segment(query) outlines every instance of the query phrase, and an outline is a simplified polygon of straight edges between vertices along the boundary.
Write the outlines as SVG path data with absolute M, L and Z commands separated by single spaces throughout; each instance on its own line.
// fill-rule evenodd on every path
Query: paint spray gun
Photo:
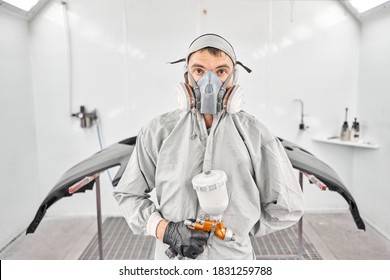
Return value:
M 222 240 L 229 241 L 235 241 L 235 236 L 233 232 L 225 227 L 222 220 L 222 216 L 228 205 L 228 199 L 229 201 L 226 184 L 227 177 L 224 171 L 218 170 L 210 170 L 197 175 L 192 180 L 193 187 L 196 191 L 203 214 L 194 221 L 189 220 L 185 220 L 184 225 L 193 230 L 198 230 L 210 233 L 207 244 L 211 247 L 212 239 L 214 235 Z M 170 246 L 165 253 L 170 259 L 183 259 L 183 256 L 180 255 Z
M 196 191 L 201 208 L 204 213 L 194 222 L 189 220 L 185 220 L 184 224 L 190 228 L 196 230 L 201 230 L 210 233 L 210 240 L 214 235 L 221 239 L 227 241 L 235 241 L 235 236 L 233 232 L 225 227 L 222 220 L 222 216 L 228 205 L 228 196 L 226 184 L 227 177 L 224 171 L 220 170 L 209 170 L 211 171 L 206 171 L 194 177 L 192 181 L 193 187 Z

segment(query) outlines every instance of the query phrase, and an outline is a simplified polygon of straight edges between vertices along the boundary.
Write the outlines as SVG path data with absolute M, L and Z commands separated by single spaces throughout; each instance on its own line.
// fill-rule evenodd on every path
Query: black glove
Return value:
M 203 253 L 204 249 L 203 246 L 206 244 L 209 237 L 209 233 L 197 230 L 190 229 L 185 225 L 183 221 L 175 223 L 173 222 L 169 222 L 164 233 L 163 242 L 170 245 L 169 251 L 172 251 L 172 249 L 178 254 L 184 257 L 195 259 L 199 254 Z

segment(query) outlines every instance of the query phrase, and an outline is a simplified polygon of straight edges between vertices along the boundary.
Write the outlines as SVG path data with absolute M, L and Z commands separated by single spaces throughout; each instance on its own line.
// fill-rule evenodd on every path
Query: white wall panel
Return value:
M 158 115 L 176 108 L 176 93 L 173 88 L 179 82 L 183 82 L 183 63 L 171 65 L 167 63 L 185 57 L 188 46 L 196 33 L 197 19 L 196 13 L 197 9 L 197 2 L 188 0 L 182 1 L 178 0 L 156 1 L 147 1 L 125 1 L 126 13 L 126 55 L 127 78 L 128 87 L 126 92 L 127 98 L 126 107 L 129 113 L 127 121 L 128 133 L 136 134 L 142 126 Z
M 124 59 L 120 49 L 122 45 L 122 14 L 123 6 L 120 1 L 68 1 L 68 7 L 71 59 L 72 70 L 71 75 L 72 82 L 70 99 L 67 91 L 64 25 L 62 7 L 59 1 L 53 1 L 31 22 L 33 84 L 36 114 L 39 160 L 41 175 L 42 200 L 51 189 L 64 172 L 75 164 L 98 151 L 99 147 L 96 126 L 82 130 L 78 119 L 70 117 L 70 106 L 73 113 L 79 112 L 79 105 L 85 105 L 88 110 L 97 109 L 102 129 L 110 128 L 108 120 L 116 124 L 118 117 L 117 113 L 125 99 L 125 82 Z M 64 199 L 55 204 L 47 214 L 74 215 L 91 215 L 96 212 L 94 192 L 87 191 L 84 195 L 75 195 L 70 199 Z M 112 204 L 111 187 L 105 174 L 102 177 L 102 207 Z M 107 145 L 115 142 L 104 133 L 103 140 Z M 120 131 L 116 130 L 118 134 L 116 140 L 120 140 Z
M 31 84 L 28 25 L 25 21 L 0 12 L 0 103 L 1 107 L 0 114 L 0 176 L 1 180 L 0 189 L 0 222 L 1 226 L 0 235 L 0 249 L 25 229 L 30 221 L 31 215 L 39 204 L 38 173 L 37 152 Z
M 312 137 L 319 136 L 329 137 L 338 136 L 344 119 L 344 108 L 349 107 L 349 120 L 356 111 L 356 102 L 358 79 L 359 55 L 359 26 L 344 10 L 337 1 L 272 1 L 270 14 L 271 30 L 269 46 L 269 93 L 268 108 L 266 112 L 266 120 L 277 135 L 297 143 L 314 154 L 334 168 L 348 188 L 353 192 L 352 177 L 352 165 L 353 149 L 316 143 L 312 141 Z M 338 194 L 331 192 L 321 192 L 313 185 L 305 184 L 305 197 L 306 209 L 315 211 L 327 209 L 347 209 L 347 204 Z M 304 103 L 304 122 L 309 128 L 303 132 L 298 129 L 301 116 L 300 103 L 295 99 L 301 99 Z
M 136 135 L 140 128 L 155 116 L 175 108 L 175 93 L 173 89 L 176 83 L 182 81 L 182 64 L 170 65 L 166 62 L 182 58 L 185 54 L 189 43 L 198 35 L 208 32 L 216 32 L 226 37 L 235 47 L 239 59 L 254 71 L 249 75 L 241 68 L 239 81 L 246 91 L 246 110 L 260 119 L 277 135 L 296 142 L 315 154 L 333 167 L 340 175 L 348 187 L 352 186 L 352 149 L 315 144 L 310 140 L 314 136 L 332 136 L 338 134 L 344 117 L 344 107 L 350 107 L 351 115 L 356 114 L 356 103 L 359 51 L 359 26 L 336 1 L 300 1 L 212 0 L 178 0 L 116 1 L 68 0 L 72 58 L 72 80 L 73 111 L 77 111 L 79 105 L 86 105 L 88 109 L 98 109 L 104 141 L 107 145 L 127 137 Z M 42 199 L 60 177 L 68 168 L 97 151 L 99 147 L 95 128 L 81 130 L 78 121 L 69 117 L 69 98 L 66 93 L 65 60 L 62 9 L 60 1 L 53 1 L 31 22 L 34 93 L 38 141 L 39 163 L 41 174 Z M 305 186 L 306 207 L 311 210 L 347 209 L 347 205 L 339 195 L 334 193 L 322 193 L 313 186 Z M 89 192 L 59 202 L 47 214 L 94 214 L 95 208 L 93 193 Z M 117 213 L 109 184 L 104 175 L 103 190 L 103 210 L 105 214 Z M 300 109 L 297 98 L 305 101 L 306 124 L 311 127 L 305 132 L 299 131 Z
M 199 1 L 199 27 L 200 33 L 216 33 L 222 35 L 233 45 L 238 60 L 251 69 L 252 73 L 248 74 L 242 67 L 238 66 L 239 76 L 238 81 L 245 91 L 245 110 L 258 117 L 264 122 L 266 121 L 266 113 L 262 114 L 268 105 L 268 99 L 269 91 L 268 86 L 269 82 L 268 63 L 269 26 L 270 16 L 269 18 L 270 4 L 266 1 L 255 1 L 251 0 L 241 1 L 236 0 L 230 1 L 217 0 L 217 1 L 205 1 Z
M 360 86 L 358 98 L 358 109 L 362 133 L 362 137 L 368 140 L 380 144 L 380 149 L 372 151 L 373 150 L 356 151 L 354 155 L 354 181 L 356 198 L 360 201 L 361 209 L 366 219 L 382 232 L 386 236 L 390 239 L 390 221 L 389 217 L 390 207 L 389 201 L 390 195 L 390 189 L 387 184 L 390 164 L 390 81 L 389 77 L 390 61 L 390 39 L 387 35 L 390 29 L 390 11 L 387 9 L 363 22 L 362 26 L 361 47 Z

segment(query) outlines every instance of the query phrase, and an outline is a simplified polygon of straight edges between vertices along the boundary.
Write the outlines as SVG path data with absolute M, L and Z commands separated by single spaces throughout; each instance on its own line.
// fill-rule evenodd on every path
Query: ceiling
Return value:
M 338 2 L 342 5 L 350 12 L 352 16 L 360 22 L 366 18 L 381 11 L 390 7 L 390 1 L 384 0 L 333 0 Z M 30 20 L 43 9 L 43 8 L 50 0 L 34 0 L 38 3 L 29 11 L 26 11 L 11 4 L 12 0 L 0 0 L 0 10 L 10 13 L 18 17 L 22 18 L 26 20 Z M 360 3 L 358 2 L 365 4 L 369 3 L 377 6 L 366 11 L 359 12 L 359 7 L 354 5 Z M 18 2 L 27 2 L 31 0 L 25 0 L 23 1 L 15 1 Z M 293 1 L 304 1 L 302 0 L 290 0 Z

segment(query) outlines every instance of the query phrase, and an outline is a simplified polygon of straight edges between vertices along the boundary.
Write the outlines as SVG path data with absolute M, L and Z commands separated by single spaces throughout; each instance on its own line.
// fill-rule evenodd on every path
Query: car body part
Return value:
M 129 159 L 133 151 L 136 141 L 136 137 L 132 137 L 111 145 L 88 158 L 69 169 L 60 179 L 42 202 L 33 220 L 27 228 L 26 234 L 34 233 L 40 222 L 44 216 L 48 208 L 61 198 L 70 196 L 76 193 L 84 192 L 93 188 L 95 180 L 93 179 L 83 187 L 73 192 L 69 190 L 74 185 L 87 177 L 116 166 L 120 166 L 112 182 L 115 187 L 117 185 L 127 165 Z M 279 138 L 294 168 L 309 175 L 316 185 L 320 184 L 321 189 L 326 189 L 337 192 L 345 199 L 349 206 L 349 209 L 356 224 L 359 229 L 365 230 L 365 224 L 359 213 L 357 205 L 354 199 L 335 171 L 328 165 L 306 150 L 293 143 L 283 139 Z

